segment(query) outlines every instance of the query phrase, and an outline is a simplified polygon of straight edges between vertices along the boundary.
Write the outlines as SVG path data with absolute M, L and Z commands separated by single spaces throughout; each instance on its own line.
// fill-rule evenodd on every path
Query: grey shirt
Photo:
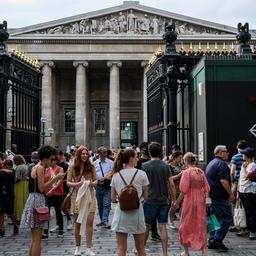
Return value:
M 170 196 L 169 193 L 169 178 L 171 175 L 169 166 L 164 162 L 161 160 L 150 160 L 142 165 L 142 169 L 146 172 L 149 182 L 149 196 L 147 201 L 148 203 L 159 204 L 169 204 L 169 200 Z
M 19 165 L 16 167 L 15 174 L 16 181 L 25 180 L 27 180 L 28 176 L 28 169 L 27 165 L 23 164 L 21 165 Z

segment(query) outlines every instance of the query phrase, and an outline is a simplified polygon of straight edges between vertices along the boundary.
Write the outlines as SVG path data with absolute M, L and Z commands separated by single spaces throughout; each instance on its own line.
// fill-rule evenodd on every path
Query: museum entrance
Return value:
M 121 141 L 121 147 L 130 147 L 130 146 L 135 144 L 137 147 L 138 143 L 138 122 L 130 121 L 123 121 L 120 123 Z

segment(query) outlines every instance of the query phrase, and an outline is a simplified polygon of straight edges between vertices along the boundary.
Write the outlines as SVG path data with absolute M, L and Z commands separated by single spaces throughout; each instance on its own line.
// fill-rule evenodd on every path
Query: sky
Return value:
M 54 20 L 101 9 L 116 6 L 122 4 L 123 0 L 0 0 L 0 22 L 7 20 L 8 24 L 8 28 L 18 28 Z M 256 0 L 140 0 L 140 4 L 168 11 L 201 19 L 235 27 L 237 26 L 238 22 L 249 22 L 250 28 L 252 29 L 256 29 Z

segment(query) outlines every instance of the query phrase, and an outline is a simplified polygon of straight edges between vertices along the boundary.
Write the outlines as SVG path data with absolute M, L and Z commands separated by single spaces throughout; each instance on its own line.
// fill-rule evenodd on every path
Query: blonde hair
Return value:
M 187 152 L 184 156 L 183 158 L 184 160 L 185 161 L 189 164 L 193 165 L 194 164 L 197 162 L 197 155 L 191 152 Z

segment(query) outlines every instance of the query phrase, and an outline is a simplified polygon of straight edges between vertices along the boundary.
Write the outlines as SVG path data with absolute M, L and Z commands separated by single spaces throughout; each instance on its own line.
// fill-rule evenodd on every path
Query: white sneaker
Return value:
M 170 228 L 172 229 L 176 229 L 176 227 L 174 223 L 175 222 L 171 222 L 169 225 Z
M 67 229 L 68 231 L 72 230 L 73 227 L 72 220 L 68 220 L 67 223 Z
M 91 256 L 95 256 L 96 255 L 92 250 L 91 248 L 87 248 L 86 251 L 86 255 Z
M 80 250 L 80 246 L 76 246 L 76 247 L 75 251 L 74 256 L 81 256 L 82 255 Z
M 50 233 L 55 233 L 59 230 L 59 226 L 57 224 L 56 226 L 51 229 L 50 228 Z

